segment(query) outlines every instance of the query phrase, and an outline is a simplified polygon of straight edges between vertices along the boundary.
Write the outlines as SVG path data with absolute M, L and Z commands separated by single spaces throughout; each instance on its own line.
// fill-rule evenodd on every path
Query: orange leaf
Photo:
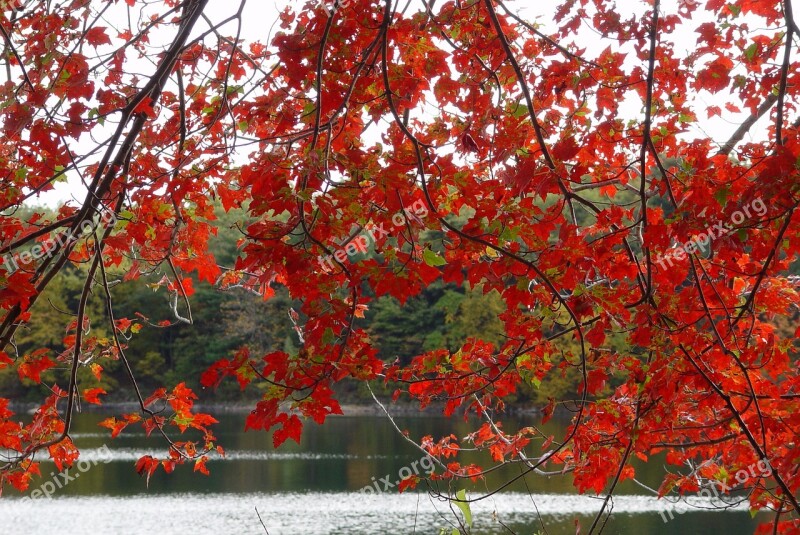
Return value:
M 83 396 L 85 400 L 89 403 L 94 404 L 101 405 L 102 403 L 98 396 L 108 394 L 105 390 L 101 388 L 92 388 L 90 389 L 85 389 L 83 392 Z

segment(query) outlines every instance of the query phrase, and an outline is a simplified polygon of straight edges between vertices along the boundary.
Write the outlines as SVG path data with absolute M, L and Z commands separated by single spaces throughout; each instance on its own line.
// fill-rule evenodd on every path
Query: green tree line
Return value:
M 301 303 L 293 302 L 284 286 L 274 284 L 275 295 L 268 300 L 242 288 L 223 290 L 205 282 L 194 281 L 195 292 L 190 298 L 193 324 L 175 322 L 168 293 L 156 283 L 166 273 L 154 272 L 148 276 L 112 288 L 115 317 L 136 320 L 134 329 L 124 341 L 128 360 L 143 392 L 185 381 L 206 399 L 216 401 L 237 401 L 258 396 L 257 392 L 241 393 L 234 381 L 224 383 L 215 392 L 205 391 L 199 384 L 199 377 L 211 364 L 246 345 L 254 356 L 280 350 L 292 354 L 299 351 L 300 344 L 289 315 L 290 309 L 299 310 Z M 438 281 L 403 304 L 391 296 L 373 299 L 361 320 L 384 361 L 406 364 L 417 354 L 443 347 L 456 352 L 469 337 L 482 339 L 498 348 L 504 344 L 503 322 L 497 317 L 506 310 L 498 293 Z M 75 313 L 82 287 L 81 265 L 70 264 L 53 282 L 35 306 L 34 312 L 53 321 L 41 321 L 20 330 L 15 341 L 17 357 L 22 358 L 35 347 L 48 346 L 54 356 L 64 351 L 64 317 Z M 574 392 L 581 379 L 580 371 L 568 363 L 578 346 L 565 338 L 559 339 L 546 382 L 534 378 L 508 402 L 541 405 L 551 400 L 564 401 L 567 393 Z M 212 238 L 210 249 L 221 266 L 233 266 L 238 253 L 237 244 L 242 232 L 232 223 L 242 214 L 227 213 L 219 207 L 217 211 L 217 235 Z M 105 373 L 99 386 L 108 391 L 107 400 L 122 398 L 131 387 L 121 360 L 101 359 Z M 42 386 L 20 384 L 12 367 L 0 371 L 0 390 L 17 400 L 36 399 Z M 101 336 L 110 336 L 104 295 L 94 295 L 87 306 L 92 322 L 88 327 Z M 340 386 L 340 397 L 351 402 L 366 400 L 368 395 L 363 386 L 346 383 Z M 89 362 L 81 370 L 81 378 L 95 387 Z M 66 367 L 47 370 L 42 376 L 51 380 L 66 372 Z M 47 218 L 53 213 L 45 208 L 29 208 Z M 622 350 L 612 335 L 609 351 Z M 124 269 L 108 274 L 120 278 Z M 776 325 L 780 329 L 790 329 L 791 325 Z

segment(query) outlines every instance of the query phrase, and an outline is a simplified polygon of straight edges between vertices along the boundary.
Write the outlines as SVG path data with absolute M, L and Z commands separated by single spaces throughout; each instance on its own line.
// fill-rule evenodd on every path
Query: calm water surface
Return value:
M 71 469 L 70 476 L 78 476 L 65 485 L 61 476 L 51 498 L 21 499 L 8 494 L 0 500 L 0 534 L 201 534 L 265 534 L 259 514 L 270 534 L 438 534 L 441 527 L 452 528 L 450 505 L 424 492 L 358 492 L 378 480 L 380 490 L 414 469 L 422 473 L 428 464 L 420 462 L 421 454 L 399 436 L 386 418 L 365 416 L 332 418 L 323 426 L 307 425 L 300 446 L 291 442 L 277 450 L 273 449 L 269 434 L 243 431 L 245 415 L 220 414 L 217 436 L 228 452 L 226 458 L 209 461 L 210 477 L 192 472 L 191 466 L 179 467 L 171 476 L 159 471 L 148 483 L 135 473 L 134 461 L 144 454 L 162 455 L 163 445 L 132 428 L 111 441 L 108 432 L 96 425 L 104 416 L 83 413 L 75 423 L 75 440 L 83 450 L 84 470 Z M 473 504 L 474 535 L 531 534 L 574 535 L 579 522 L 585 534 L 601 504 L 596 496 L 577 496 L 569 476 L 546 478 L 527 475 L 488 499 Z M 755 524 L 745 508 L 724 512 L 708 512 L 709 502 L 697 498 L 690 507 L 654 500 L 640 487 L 626 481 L 614 501 L 614 512 L 603 533 L 613 534 L 752 534 Z M 437 437 L 449 431 L 462 438 L 474 426 L 434 417 L 398 418 L 397 423 L 417 438 L 427 433 Z M 487 492 L 521 474 L 519 466 L 509 466 L 471 490 Z M 658 485 L 663 466 L 653 463 L 637 470 L 637 477 L 653 487 Z M 32 483 L 31 491 L 53 489 L 54 464 L 42 463 L 43 478 Z M 560 436 L 562 423 L 550 422 L 545 430 Z M 506 430 L 529 422 L 507 421 Z M 670 509 L 674 518 L 665 523 Z

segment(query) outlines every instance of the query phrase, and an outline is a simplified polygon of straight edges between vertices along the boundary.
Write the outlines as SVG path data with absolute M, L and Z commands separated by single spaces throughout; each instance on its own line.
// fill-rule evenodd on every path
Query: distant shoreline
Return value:
M 251 412 L 255 407 L 257 400 L 249 402 L 237 402 L 209 403 L 197 402 L 194 406 L 196 411 L 207 412 L 213 414 L 245 414 Z M 422 410 L 414 404 L 404 403 L 400 404 L 386 405 L 392 416 L 413 417 L 443 417 L 442 412 L 443 404 L 433 404 Z M 374 403 L 346 403 L 341 405 L 344 415 L 330 415 L 334 417 L 367 416 L 385 416 L 383 410 Z M 139 404 L 132 402 L 108 402 L 100 406 L 92 405 L 83 405 L 80 412 L 93 413 L 139 412 Z M 28 402 L 12 402 L 8 403 L 10 409 L 18 413 L 32 413 L 39 407 L 35 404 Z M 512 415 L 536 415 L 542 413 L 539 409 L 532 407 L 521 408 L 509 407 L 507 414 Z

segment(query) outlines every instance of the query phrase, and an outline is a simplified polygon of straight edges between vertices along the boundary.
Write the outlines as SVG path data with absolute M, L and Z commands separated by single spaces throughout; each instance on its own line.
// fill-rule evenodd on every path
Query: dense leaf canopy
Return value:
M 712 480 L 748 492 L 752 508 L 777 510 L 776 527 L 787 533 L 798 529 L 800 390 L 793 329 L 777 329 L 795 318 L 800 300 L 792 274 L 800 244 L 796 212 L 800 181 L 800 84 L 791 0 L 630 1 L 567 0 L 538 17 L 521 2 L 486 0 L 296 2 L 283 11 L 275 29 L 242 38 L 246 0 L 212 12 L 205 0 L 32 0 L 5 6 L 0 16 L 6 69 L 0 92 L 0 314 L 0 365 L 42 396 L 36 415 L 23 423 L 0 398 L 1 485 L 24 490 L 38 469 L 34 454 L 45 449 L 60 468 L 78 458 L 69 431 L 78 403 L 102 403 L 105 368 L 120 368 L 141 410 L 105 420 L 113 436 L 136 424 L 166 442 L 164 457 L 143 457 L 135 468 L 144 475 L 189 461 L 202 472 L 209 452 L 218 448 L 211 416 L 196 411 L 187 376 L 148 393 L 135 386 L 148 355 L 134 348 L 142 331 L 191 323 L 196 285 L 281 299 L 280 314 L 293 343 L 231 348 L 199 378 L 208 389 L 229 381 L 261 392 L 246 428 L 272 431 L 275 444 L 302 436 L 303 422 L 342 413 L 333 390 L 344 379 L 388 387 L 393 397 L 439 407 L 447 415 L 471 413 L 483 420 L 468 437 L 408 437 L 441 462 L 432 478 L 454 483 L 493 468 L 461 462 L 461 448 L 489 449 L 494 463 L 519 462 L 531 474 L 570 473 L 578 490 L 612 496 L 619 481 L 636 477 L 632 462 L 663 452 L 672 466 L 658 494 L 694 492 Z M 392 297 L 402 321 L 403 306 L 437 285 L 464 289 L 485 304 L 485 316 L 466 320 L 460 338 L 432 337 L 385 356 L 363 318 L 377 299 Z M 544 421 L 561 405 L 572 413 L 565 436 L 547 436 L 534 426 L 506 434 L 499 422 L 510 398 L 568 376 L 577 378 L 578 389 L 544 407 Z M 156 318 L 116 299 L 138 279 L 167 296 Z M 78 186 L 82 196 L 49 213 L 27 207 L 64 179 Z M 48 306 L 41 298 L 52 284 L 73 284 L 78 299 Z M 239 242 L 220 259 L 210 252 L 209 241 L 222 230 Z M 60 341 L 30 334 L 53 321 L 62 328 Z M 737 480 L 735 474 L 760 462 L 770 467 Z M 588 531 L 600 530 L 607 506 Z

